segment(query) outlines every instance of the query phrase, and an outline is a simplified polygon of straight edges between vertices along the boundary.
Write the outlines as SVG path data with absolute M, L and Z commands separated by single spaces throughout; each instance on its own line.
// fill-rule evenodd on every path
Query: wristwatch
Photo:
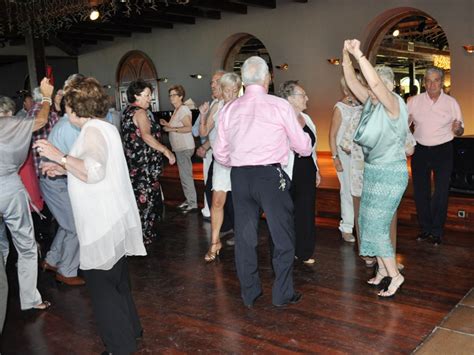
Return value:
M 60 161 L 61 166 L 65 169 L 66 169 L 67 159 L 68 155 L 67 154 L 63 156 Z
M 334 160 L 339 158 L 340 157 L 336 154 L 337 155 L 333 155 L 330 157 Z

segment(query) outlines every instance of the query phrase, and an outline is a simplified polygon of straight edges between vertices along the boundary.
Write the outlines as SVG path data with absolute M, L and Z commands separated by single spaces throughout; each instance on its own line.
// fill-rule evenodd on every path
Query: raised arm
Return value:
M 354 68 L 350 59 L 349 53 L 344 46 L 343 53 L 343 60 L 342 64 L 343 68 L 344 78 L 348 86 L 351 91 L 357 98 L 360 102 L 364 103 L 367 99 L 369 95 L 367 89 L 358 79 L 355 72 Z
M 200 137 L 204 137 L 208 136 L 210 131 L 214 128 L 215 124 L 214 120 L 214 116 L 217 110 L 219 105 L 217 103 L 213 105 L 211 109 L 206 112 L 206 119 L 201 121 L 200 130 Z
M 35 121 L 32 130 L 36 131 L 42 128 L 47 124 L 52 103 L 52 99 L 51 99 L 54 87 L 49 83 L 49 79 L 43 78 L 40 85 L 40 91 L 43 97 L 41 108 L 39 111 L 33 111 Z
M 368 84 L 370 89 L 376 97 L 379 102 L 383 105 L 391 118 L 398 118 L 400 110 L 399 102 L 392 92 L 384 83 L 371 64 L 360 49 L 360 41 L 354 39 L 344 41 L 344 47 L 359 63 L 362 72 Z

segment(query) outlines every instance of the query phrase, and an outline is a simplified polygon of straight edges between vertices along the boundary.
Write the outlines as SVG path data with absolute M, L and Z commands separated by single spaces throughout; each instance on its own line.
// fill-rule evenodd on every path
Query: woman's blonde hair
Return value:
M 242 81 L 240 77 L 240 76 L 235 73 L 226 73 L 221 77 L 219 81 L 221 88 L 223 88 L 229 86 L 233 86 L 237 88 L 237 90 L 240 90 L 242 86 Z

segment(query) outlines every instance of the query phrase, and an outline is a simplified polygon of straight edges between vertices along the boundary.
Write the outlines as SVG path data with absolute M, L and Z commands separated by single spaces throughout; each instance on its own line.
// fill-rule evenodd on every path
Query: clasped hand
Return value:
M 351 54 L 356 58 L 359 58 L 362 54 L 361 50 L 360 49 L 360 41 L 356 39 L 353 39 L 349 40 L 349 39 L 344 41 L 344 47 L 343 49 Z

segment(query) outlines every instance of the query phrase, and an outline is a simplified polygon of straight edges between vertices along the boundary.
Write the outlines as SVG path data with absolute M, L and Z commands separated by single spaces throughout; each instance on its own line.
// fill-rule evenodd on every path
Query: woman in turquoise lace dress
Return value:
M 404 101 L 397 95 L 392 92 L 394 85 L 394 74 L 390 68 L 383 66 L 373 67 L 364 55 L 360 49 L 360 42 L 356 40 L 346 40 L 344 44 L 343 57 L 343 68 L 346 81 L 351 91 L 355 94 L 359 101 L 365 103 L 359 124 L 354 135 L 354 141 L 361 146 L 363 150 L 365 163 L 359 220 L 361 239 L 360 255 L 376 256 L 379 267 L 375 276 L 367 282 L 382 288 L 378 295 L 382 297 L 393 297 L 404 280 L 397 267 L 394 250 L 390 238 L 390 225 L 408 183 L 408 175 L 405 151 L 405 142 L 408 131 L 408 112 Z M 349 54 L 357 60 L 369 87 L 365 87 L 357 80 Z

